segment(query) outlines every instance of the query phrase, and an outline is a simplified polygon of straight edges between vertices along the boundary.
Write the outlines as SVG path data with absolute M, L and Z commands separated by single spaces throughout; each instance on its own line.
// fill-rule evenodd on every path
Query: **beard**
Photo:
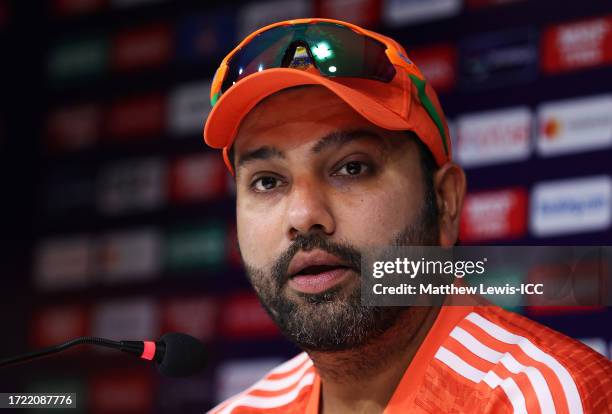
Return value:
M 361 278 L 361 250 L 347 242 L 334 242 L 320 233 L 299 234 L 288 249 L 277 259 L 269 270 L 254 268 L 243 261 L 249 279 L 263 306 L 285 336 L 303 350 L 325 352 L 349 350 L 365 346 L 381 336 L 398 322 L 403 313 L 410 309 L 406 307 L 374 306 L 369 307 L 361 305 L 361 283 L 355 283 L 348 286 L 341 284 L 318 294 L 307 294 L 299 292 L 287 292 L 288 270 L 291 261 L 297 252 L 319 249 L 337 257 Z M 392 246 L 421 245 L 439 245 L 438 212 L 433 193 L 428 193 L 422 210 L 414 222 L 392 237 L 388 244 Z

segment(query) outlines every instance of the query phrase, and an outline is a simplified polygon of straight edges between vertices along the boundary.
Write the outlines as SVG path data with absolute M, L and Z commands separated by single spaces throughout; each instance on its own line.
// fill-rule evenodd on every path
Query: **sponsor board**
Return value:
M 92 318 L 92 335 L 107 338 L 115 338 L 118 340 L 149 340 L 157 338 L 159 334 L 159 320 L 157 304 L 152 299 L 146 298 L 131 298 L 127 299 L 117 299 L 105 301 L 97 304 L 93 307 L 91 318 Z
M 100 136 L 102 119 L 102 108 L 96 104 L 83 104 L 74 106 L 66 107 L 51 112 L 48 116 L 46 128 L 47 132 L 46 137 L 47 148 L 54 151 L 69 151 L 80 150 L 92 147 L 98 140 Z
M 163 24 L 121 31 L 116 35 L 113 41 L 112 64 L 113 69 L 117 71 L 126 71 L 161 66 L 169 62 L 173 53 L 174 42 L 172 30 L 169 25 Z
M 556 73 L 612 64 L 612 15 L 603 17 L 568 23 L 550 27 L 543 33 L 541 63 L 545 73 Z
M 32 322 L 30 325 L 30 341 L 33 347 L 45 347 L 59 344 L 71 339 L 88 335 L 89 321 L 86 308 L 81 305 L 58 305 L 56 306 L 49 306 L 41 308 L 34 313 Z
M 160 234 L 155 229 L 147 228 L 145 229 L 117 232 L 108 234 L 102 237 L 98 251 L 98 271 L 105 282 L 115 284 L 137 281 L 150 280 L 159 274 L 161 267 L 162 239 Z
M 216 390 L 215 394 L 217 403 L 221 402 L 244 391 L 266 375 L 270 371 L 279 365 L 283 362 L 280 358 L 258 358 L 254 359 L 230 360 L 221 364 L 216 373 Z
M 537 183 L 532 190 L 531 201 L 530 230 L 535 236 L 542 237 L 604 230 L 609 229 L 611 221 L 612 193 L 612 179 L 608 176 L 593 176 Z
M 538 127 L 537 149 L 539 154 L 543 156 L 552 156 L 612 147 L 612 95 L 602 95 L 600 96 L 588 97 L 543 103 L 537 109 Z
M 432 47 L 412 49 L 409 53 L 410 57 L 420 69 L 425 77 L 437 92 L 446 92 L 452 89 L 456 82 L 457 61 L 456 50 L 452 45 L 437 45 Z
M 517 187 L 492 191 L 469 193 L 466 197 L 460 223 L 460 241 L 465 242 L 474 242 L 478 241 L 521 238 L 526 232 L 527 224 L 527 191 L 523 188 Z
M 315 0 L 315 15 L 322 17 L 347 21 L 363 27 L 376 27 L 380 19 L 380 0 Z
M 538 71 L 538 57 L 537 32 L 530 27 L 520 28 L 490 33 L 485 33 L 466 38 L 459 43 L 459 80 L 461 88 L 466 91 L 471 91 L 510 86 L 522 83 L 527 83 L 536 79 Z
M 274 0 L 270 1 L 253 1 L 243 6 L 238 12 L 238 40 L 240 41 L 254 31 L 269 24 L 285 20 L 301 18 L 312 15 L 312 7 L 310 1 L 302 0 Z
M 98 77 L 106 72 L 108 64 L 109 45 L 107 39 L 102 37 L 86 36 L 67 40 L 57 44 L 51 49 L 47 62 L 47 76 L 50 82 L 61 82 L 85 79 L 86 78 Z
M 119 161 L 106 166 L 101 172 L 99 180 L 99 191 L 97 199 L 98 210 L 106 214 L 118 214 L 126 212 L 142 210 L 151 210 L 159 207 L 166 201 L 166 164 L 160 159 L 152 158 L 127 161 Z
M 155 93 L 146 95 L 126 98 L 118 100 L 111 105 L 106 123 L 109 140 L 118 141 L 123 141 L 133 139 L 150 139 L 158 136 L 163 133 L 166 127 L 167 110 L 165 96 Z
M 210 81 L 206 81 L 182 85 L 172 91 L 169 98 L 168 125 L 170 132 L 174 135 L 178 136 L 190 134 L 194 134 L 200 135 L 203 130 L 206 119 L 209 113 L 212 108 L 209 100 L 211 83 Z
M 456 123 L 457 135 L 457 144 L 456 151 L 458 162 L 465 168 L 509 162 L 523 161 L 529 157 L 531 152 L 532 113 L 528 107 L 515 107 L 504 109 L 463 115 L 457 118 Z
M 42 242 L 38 247 L 35 254 L 35 283 L 38 288 L 45 290 L 53 290 L 71 288 L 83 288 L 91 283 L 93 257 L 93 242 L 89 236 L 72 236 L 61 238 L 49 239 Z
M 276 325 L 264 309 L 254 293 L 237 293 L 225 299 L 219 327 L 222 335 L 227 338 L 233 339 L 237 339 L 250 338 L 248 339 L 260 338 L 277 337 L 280 333 Z
M 217 221 L 201 225 L 192 225 L 175 229 L 168 236 L 166 240 L 166 264 L 169 269 L 174 270 L 205 269 L 213 271 L 216 270 L 225 263 L 226 253 L 226 228 L 224 224 Z
M 214 300 L 206 297 L 180 297 L 165 301 L 162 305 L 162 332 L 183 332 L 193 336 L 203 341 L 207 341 L 213 338 L 215 331 L 215 327 L 218 307 Z
M 173 203 L 204 201 L 219 198 L 226 194 L 226 177 L 227 173 L 223 162 L 219 154 L 210 152 L 200 155 L 193 155 L 180 158 L 176 160 L 172 163 L 170 175 L 170 197 Z
M 205 14 L 193 15 L 189 16 L 180 22 L 177 31 L 177 54 L 178 58 L 188 61 L 199 60 L 210 58 L 214 58 L 220 60 L 223 55 L 228 53 L 234 46 L 238 42 L 235 38 L 236 30 L 236 14 L 228 11 L 218 12 L 212 11 Z
M 383 21 L 390 26 L 398 26 L 451 17 L 455 16 L 460 12 L 462 5 L 461 0 L 383 0 Z

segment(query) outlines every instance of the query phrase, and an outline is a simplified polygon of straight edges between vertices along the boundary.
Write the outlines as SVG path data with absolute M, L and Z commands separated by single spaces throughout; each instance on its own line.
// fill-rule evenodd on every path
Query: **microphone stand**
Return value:
M 142 341 L 114 341 L 97 337 L 79 337 L 57 345 L 52 346 L 35 351 L 13 357 L 7 358 L 0 360 L 0 367 L 16 364 L 39 358 L 59 352 L 78 345 L 93 345 L 120 350 L 137 356 L 141 356 L 144 349 L 144 345 Z M 161 362 L 165 349 L 165 343 L 157 343 L 157 349 L 155 353 L 155 358 L 156 362 Z

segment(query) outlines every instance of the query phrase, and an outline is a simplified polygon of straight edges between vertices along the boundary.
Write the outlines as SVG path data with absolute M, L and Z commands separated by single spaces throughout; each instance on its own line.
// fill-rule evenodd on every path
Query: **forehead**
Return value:
M 283 90 L 272 95 L 261 101 L 242 121 L 234 141 L 234 150 L 237 154 L 254 146 L 267 145 L 281 145 L 288 148 L 306 143 L 336 131 L 362 129 L 374 132 L 381 136 L 388 136 L 392 131 L 386 131 L 369 122 L 334 94 L 322 86 L 308 85 Z

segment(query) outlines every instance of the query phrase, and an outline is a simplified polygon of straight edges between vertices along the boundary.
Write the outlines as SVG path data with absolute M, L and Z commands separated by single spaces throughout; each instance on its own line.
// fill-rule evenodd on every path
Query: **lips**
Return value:
M 316 250 L 308 252 L 300 252 L 295 255 L 288 268 L 289 279 L 288 283 L 290 287 L 303 293 L 320 293 L 340 283 L 350 275 L 351 267 L 335 256 L 320 250 Z
M 299 274 L 315 274 L 335 268 L 343 267 L 344 268 L 348 268 L 349 266 L 341 260 L 335 256 L 320 250 L 315 250 L 307 252 L 300 252 L 295 255 L 288 268 L 288 273 L 291 278 Z

